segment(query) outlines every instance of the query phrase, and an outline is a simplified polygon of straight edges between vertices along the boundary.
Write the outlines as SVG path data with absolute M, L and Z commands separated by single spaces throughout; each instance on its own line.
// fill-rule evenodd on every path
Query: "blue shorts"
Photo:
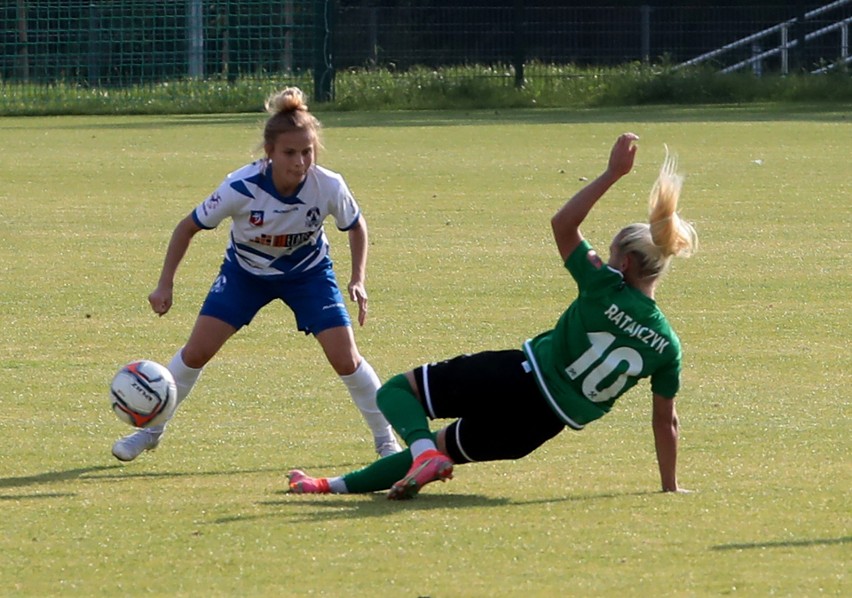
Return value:
M 351 326 L 351 320 L 329 259 L 327 266 L 287 279 L 268 279 L 251 274 L 232 262 L 225 260 L 200 310 L 200 315 L 210 316 L 226 322 L 238 329 L 249 324 L 260 309 L 275 299 L 283 301 L 294 313 L 298 329 L 306 334 L 317 334 L 327 329 L 342 326 Z

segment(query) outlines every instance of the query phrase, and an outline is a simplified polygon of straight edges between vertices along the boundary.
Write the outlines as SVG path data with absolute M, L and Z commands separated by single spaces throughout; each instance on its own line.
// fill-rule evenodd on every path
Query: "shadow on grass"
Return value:
M 78 480 L 111 480 L 142 479 L 147 478 L 156 479 L 222 476 L 230 476 L 247 474 L 268 473 L 280 474 L 282 478 L 282 485 L 286 485 L 284 475 L 288 470 L 281 467 L 271 467 L 247 469 L 236 469 L 220 471 L 164 471 L 156 472 L 134 469 L 129 464 L 117 464 L 75 468 L 62 471 L 52 471 L 26 476 L 0 478 L 0 489 L 9 488 L 17 488 Z M 349 462 L 334 465 L 322 464 L 315 468 L 336 468 L 342 470 L 346 470 L 363 465 Z
M 671 104 L 601 107 L 576 107 L 527 109 L 517 108 L 417 111 L 334 112 L 320 113 L 319 117 L 326 126 L 342 128 L 380 127 L 404 127 L 517 124 L 521 125 L 586 124 L 634 122 L 647 123 L 696 122 L 812 121 L 845 122 L 849 117 L 849 108 L 841 103 L 804 102 L 788 103 L 767 102 L 746 104 Z
M 153 127 L 188 126 L 198 125 L 208 127 L 242 125 L 258 128 L 262 125 L 265 114 L 260 112 L 248 114 L 242 113 L 207 115 L 72 115 L 56 117 L 34 117 L 49 119 L 48 128 L 59 130 L 149 130 Z M 0 125 L 0 130 L 32 130 L 36 122 L 33 117 L 19 117 L 19 121 L 15 122 L 9 120 Z M 45 121 L 40 121 L 43 128 Z
M 262 473 L 282 473 L 283 469 L 276 467 L 272 468 L 238 469 L 215 471 L 161 471 L 157 472 L 147 471 L 129 471 L 122 465 L 112 466 L 120 470 L 112 474 L 87 476 L 86 479 L 91 480 L 113 480 L 146 479 L 144 478 L 157 479 L 198 478 L 228 476 Z
M 774 541 L 749 543 L 736 543 L 711 546 L 711 549 L 716 551 L 757 549 L 778 548 L 804 547 L 847 544 L 852 542 L 852 536 L 846 536 L 837 538 L 824 538 L 793 540 Z
M 195 472 L 161 472 L 129 471 L 125 465 L 116 464 L 107 466 L 95 466 L 48 472 L 27 476 L 0 478 L 0 491 L 13 488 L 17 489 L 47 484 L 81 481 L 118 482 L 136 479 L 152 479 L 189 478 L 217 476 L 227 476 L 262 473 L 282 473 L 281 468 L 267 468 L 221 471 Z M 72 498 L 77 496 L 77 492 L 50 492 L 48 493 L 20 494 L 0 494 L 0 501 L 16 501 L 51 498 Z
M 63 498 L 70 498 L 77 495 L 74 493 L 42 493 L 40 494 L 32 494 L 26 495 L 22 494 L 10 495 L 0 495 L 0 501 L 18 501 L 34 499 Z
M 382 517 L 404 510 L 409 511 L 448 510 L 492 507 L 523 506 L 606 499 L 655 494 L 654 492 L 633 492 L 570 496 L 520 501 L 504 497 L 494 497 L 472 494 L 453 494 L 449 495 L 419 494 L 415 499 L 404 501 L 391 501 L 387 499 L 386 494 L 382 492 L 372 494 L 321 496 L 292 495 L 291 499 L 260 501 L 259 505 L 271 507 L 289 506 L 314 509 L 310 512 L 288 515 L 277 512 L 258 515 L 239 515 L 217 518 L 211 523 L 222 524 L 283 517 L 288 517 L 292 523 L 310 523 L 357 518 Z M 287 491 L 282 491 L 278 494 L 288 495 Z
M 830 102 L 767 102 L 744 104 L 650 105 L 603 107 L 523 108 L 432 110 L 403 110 L 351 111 L 320 110 L 316 114 L 327 128 L 403 127 L 431 127 L 469 125 L 527 125 L 615 123 L 725 122 L 787 121 L 846 122 L 849 117 L 849 109 L 844 103 Z M 48 126 L 54 129 L 148 130 L 153 127 L 192 126 L 215 127 L 236 125 L 260 129 L 266 114 L 260 112 L 254 113 L 135 115 L 114 115 L 51 117 Z M 3 122 L 0 129 L 32 129 L 32 117 L 20 117 L 17 121 Z
M 117 466 L 98 466 L 79 468 L 62 471 L 47 472 L 35 475 L 27 476 L 0 478 L 0 489 L 11 488 L 19 488 L 68 481 L 77 480 L 91 473 L 121 467 Z M 62 492 L 52 492 L 48 493 L 28 494 L 8 494 L 0 495 L 0 501 L 17 501 L 35 499 L 58 498 L 68 498 L 76 496 L 76 493 Z
M 119 464 L 112 466 L 96 466 L 72 469 L 63 471 L 56 471 L 27 476 L 0 478 L 0 488 L 16 488 L 51 483 L 74 480 L 87 475 L 89 473 L 120 468 Z

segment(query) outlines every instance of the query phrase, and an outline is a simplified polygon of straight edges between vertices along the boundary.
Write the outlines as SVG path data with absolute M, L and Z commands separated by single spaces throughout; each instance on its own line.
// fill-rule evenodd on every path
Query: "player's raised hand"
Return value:
M 611 151 L 607 170 L 612 175 L 618 178 L 629 173 L 633 166 L 637 147 L 635 143 L 639 138 L 636 134 L 628 132 L 619 136 L 613 146 Z

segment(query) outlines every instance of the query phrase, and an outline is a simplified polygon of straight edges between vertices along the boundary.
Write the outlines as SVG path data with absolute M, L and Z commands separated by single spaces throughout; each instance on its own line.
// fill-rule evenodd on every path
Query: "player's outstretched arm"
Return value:
M 161 316 L 167 313 L 172 305 L 173 297 L 174 278 L 179 265 L 185 255 L 191 241 L 195 234 L 202 230 L 195 222 L 191 214 L 180 221 L 174 230 L 170 240 L 157 286 L 148 297 L 149 303 L 153 311 Z
M 564 261 L 583 240 L 579 227 L 595 204 L 607 191 L 611 186 L 632 169 L 637 147 L 634 143 L 639 137 L 632 133 L 623 133 L 615 142 L 611 150 L 607 167 L 605 171 L 573 196 L 550 220 L 559 254 Z
M 662 490 L 666 492 L 683 492 L 686 491 L 678 486 L 676 470 L 679 432 L 679 423 L 675 406 L 675 399 L 653 393 L 653 402 L 652 424 L 657 458 L 661 480 Z
M 352 267 L 350 281 L 348 285 L 350 300 L 357 301 L 359 308 L 358 323 L 363 326 L 366 320 L 368 308 L 367 303 L 367 294 L 365 286 L 368 248 L 368 234 L 366 222 L 362 214 L 356 226 L 349 230 L 349 242 Z

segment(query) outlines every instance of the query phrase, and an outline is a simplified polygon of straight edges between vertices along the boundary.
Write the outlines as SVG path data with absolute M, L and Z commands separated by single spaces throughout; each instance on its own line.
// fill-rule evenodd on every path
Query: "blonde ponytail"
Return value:
M 649 223 L 630 224 L 617 234 L 617 244 L 622 251 L 639 255 L 641 259 L 641 274 L 643 278 L 658 277 L 666 272 L 673 256 L 688 257 L 694 254 L 698 246 L 697 234 L 693 226 L 678 216 L 677 210 L 684 178 L 677 172 L 677 157 L 671 154 L 666 146 L 666 156 L 657 178 L 651 190 L 649 200 Z
M 677 173 L 677 157 L 671 154 L 666 145 L 666 156 L 657 179 L 652 188 L 649 199 L 649 218 L 650 230 L 653 243 L 659 247 L 664 256 L 672 256 L 687 257 L 691 256 L 697 248 L 697 235 L 692 225 L 681 219 L 677 213 L 677 209 L 684 178 Z

